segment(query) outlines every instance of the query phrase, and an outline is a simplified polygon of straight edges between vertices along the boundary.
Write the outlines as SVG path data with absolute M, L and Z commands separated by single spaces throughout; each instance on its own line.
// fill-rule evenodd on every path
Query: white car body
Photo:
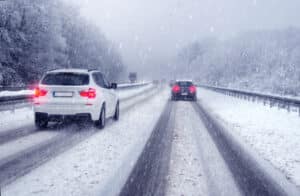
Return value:
M 96 81 L 94 75 L 98 75 L 100 74 L 105 78 L 103 74 L 96 70 L 74 69 L 57 69 L 46 73 L 41 80 L 38 87 L 35 91 L 44 91 L 47 93 L 42 96 L 37 95 L 41 92 L 35 92 L 34 103 L 34 112 L 39 113 L 48 114 L 49 119 L 53 116 L 78 116 L 78 117 L 87 115 L 94 121 L 98 121 L 103 105 L 105 108 L 106 117 L 112 117 L 115 113 L 116 107 L 118 103 L 118 97 L 114 89 L 108 81 L 108 86 L 100 86 Z M 80 85 L 49 85 L 43 83 L 45 77 L 50 74 L 63 74 L 61 73 L 70 74 L 89 75 L 89 80 L 88 84 Z M 85 95 L 86 96 L 82 96 L 81 92 Z M 88 97 L 90 94 L 93 97 Z M 95 93 L 95 98 L 94 95 L 94 91 Z M 88 92 L 85 94 L 83 93 Z

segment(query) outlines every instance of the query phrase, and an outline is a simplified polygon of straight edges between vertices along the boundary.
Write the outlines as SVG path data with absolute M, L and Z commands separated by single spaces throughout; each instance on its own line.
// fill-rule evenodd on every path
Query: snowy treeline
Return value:
M 80 16 L 78 9 L 69 5 L 59 0 L 9 0 L 0 2 L 0 85 L 21 85 L 38 79 L 44 71 L 62 67 L 87 68 L 96 68 L 101 70 L 107 74 L 111 79 L 116 79 L 122 71 L 124 67 L 120 56 L 117 50 L 112 43 L 107 40 L 98 28 L 90 24 Z
M 177 71 L 193 73 L 192 77 L 196 78 L 202 83 L 213 85 L 272 93 L 281 94 L 300 95 L 300 29 L 292 28 L 282 30 L 275 30 L 250 32 L 244 33 L 225 41 L 213 39 L 205 39 L 201 41 L 193 43 L 182 49 L 177 58 Z

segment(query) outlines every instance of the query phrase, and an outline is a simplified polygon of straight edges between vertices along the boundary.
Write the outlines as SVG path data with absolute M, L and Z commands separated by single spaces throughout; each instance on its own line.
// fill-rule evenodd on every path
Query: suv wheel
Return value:
M 43 128 L 47 128 L 48 124 L 48 120 L 46 115 L 37 113 L 35 113 L 35 123 L 36 127 L 40 129 Z
M 97 120 L 95 124 L 96 124 L 96 127 L 100 128 L 98 129 L 103 129 L 105 127 L 106 117 L 105 110 L 105 106 L 102 106 L 99 118 L 99 120 Z
M 193 98 L 194 103 L 195 102 L 197 101 L 197 97 L 195 95 Z
M 120 114 L 119 107 L 119 103 L 118 101 L 115 108 L 115 112 L 113 118 L 116 122 L 117 121 L 119 120 L 119 112 Z

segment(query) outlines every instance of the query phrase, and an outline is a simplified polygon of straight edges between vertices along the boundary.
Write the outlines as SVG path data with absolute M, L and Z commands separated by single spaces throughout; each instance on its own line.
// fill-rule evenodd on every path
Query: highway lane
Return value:
M 9 139 L 5 143 L 2 138 L 2 143 L 0 145 L 0 186 L 2 186 L 10 183 L 19 177 L 29 172 L 54 157 L 71 148 L 78 143 L 92 136 L 100 130 L 94 129 L 92 123 L 84 123 L 75 124 L 71 122 L 66 123 L 52 124 L 46 129 L 42 130 L 37 130 L 33 125 L 15 131 L 11 131 Z M 120 104 L 121 118 L 123 114 L 125 115 L 128 110 L 152 98 L 157 92 L 159 88 L 151 88 L 139 95 L 133 96 Z M 111 125 L 113 121 L 108 119 L 107 127 Z M 7 136 L 3 135 L 4 139 Z
M 138 157 L 152 130 L 166 102 L 167 98 L 166 91 L 158 91 L 152 92 L 153 97 L 149 95 L 145 95 L 141 100 L 140 104 L 136 104 L 126 112 L 123 111 L 119 123 L 111 123 L 108 127 L 96 133 L 92 136 L 77 144 L 67 151 L 59 155 L 54 157 L 46 163 L 26 174 L 3 188 L 3 195 L 31 195 L 34 193 L 39 193 L 43 195 L 95 195 L 104 191 L 115 191 L 118 187 L 118 182 L 121 183 L 127 179 L 127 175 Z M 100 195 L 108 195 L 110 194 L 98 194 Z
M 167 191 L 167 195 L 210 195 L 217 196 L 234 195 L 236 196 L 241 195 L 239 190 L 227 166 L 219 152 L 213 140 L 209 135 L 207 130 L 198 114 L 194 110 L 190 102 L 177 102 L 177 110 L 175 122 L 175 127 L 172 153 L 170 165 L 171 165 L 169 181 Z

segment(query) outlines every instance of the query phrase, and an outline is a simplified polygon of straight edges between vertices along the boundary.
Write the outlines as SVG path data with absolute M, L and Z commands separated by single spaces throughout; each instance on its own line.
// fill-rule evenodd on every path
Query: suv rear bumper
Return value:
M 93 105 L 75 106 L 77 105 L 72 106 L 68 106 L 60 105 L 62 106 L 44 105 L 35 105 L 34 108 L 34 112 L 37 113 L 47 116 L 47 117 L 51 122 L 51 119 L 57 119 L 72 118 L 76 119 L 81 118 L 87 118 L 87 117 L 92 120 L 95 121 L 99 119 L 100 113 L 99 107 L 96 107 Z
M 175 100 L 180 99 L 189 99 L 196 100 L 197 99 L 197 95 L 194 93 L 195 94 L 189 93 L 187 95 L 183 95 L 180 93 L 172 93 L 172 100 L 177 99 Z
M 82 120 L 91 121 L 91 119 L 92 119 L 90 114 L 88 113 L 80 113 L 73 115 L 62 115 L 52 114 L 36 112 L 36 116 L 37 114 L 40 118 L 47 119 L 49 121 L 54 121 L 54 122 L 66 120 Z

